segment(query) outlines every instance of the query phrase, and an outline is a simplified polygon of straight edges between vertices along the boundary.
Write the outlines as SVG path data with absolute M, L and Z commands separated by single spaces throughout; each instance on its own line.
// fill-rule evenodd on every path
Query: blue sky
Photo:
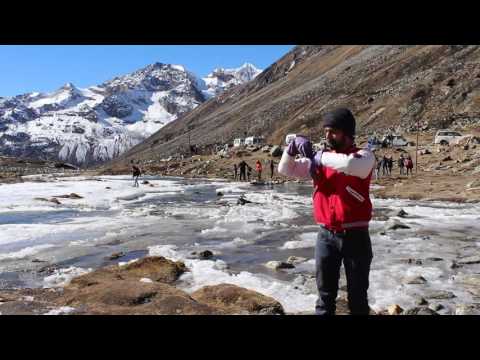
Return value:
M 157 62 L 183 65 L 190 71 L 202 77 L 217 67 L 233 68 L 241 65 L 245 62 L 250 62 L 263 70 L 291 49 L 294 45 L 124 45 L 21 45 L 0 45 L 0 96 L 13 96 L 33 91 L 46 92 L 54 91 L 69 81 L 81 88 L 99 84 L 116 76 L 127 74 L 152 63 Z

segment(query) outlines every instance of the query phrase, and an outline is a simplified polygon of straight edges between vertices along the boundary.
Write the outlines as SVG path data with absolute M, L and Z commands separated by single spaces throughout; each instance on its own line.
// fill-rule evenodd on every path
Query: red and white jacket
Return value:
M 336 231 L 341 231 L 354 228 L 367 228 L 372 216 L 372 206 L 369 195 L 369 189 L 372 171 L 375 163 L 375 157 L 369 149 L 360 149 L 353 146 L 343 153 L 331 151 L 323 153 L 321 159 L 322 166 L 315 169 L 316 173 L 313 180 L 314 189 L 313 196 L 314 218 L 317 223 L 323 225 L 327 228 Z M 297 159 L 289 156 L 285 150 L 278 166 L 278 172 L 284 175 L 306 179 L 311 178 L 310 171 L 311 160 L 306 158 Z

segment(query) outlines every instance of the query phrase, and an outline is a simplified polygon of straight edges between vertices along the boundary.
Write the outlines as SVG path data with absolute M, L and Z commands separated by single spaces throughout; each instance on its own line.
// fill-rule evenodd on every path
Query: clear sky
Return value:
M 244 62 L 250 62 L 259 68 L 264 69 L 274 62 L 291 49 L 294 45 L 124 45 L 0 45 L 0 97 L 13 96 L 29 92 L 52 92 L 69 81 L 79 88 L 97 85 L 112 78 L 132 72 L 154 62 L 183 65 L 188 70 L 201 77 L 205 76 L 216 67 L 233 68 L 241 66 Z

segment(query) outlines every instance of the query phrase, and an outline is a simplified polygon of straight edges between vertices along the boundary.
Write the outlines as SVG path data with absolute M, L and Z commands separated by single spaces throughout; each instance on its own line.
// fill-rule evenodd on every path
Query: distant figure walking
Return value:
M 385 154 L 382 159 L 382 175 L 386 175 L 387 174 L 388 176 L 388 160 Z
M 234 164 L 234 180 L 237 180 L 237 164 Z
M 388 168 L 388 172 L 390 176 L 392 174 L 393 162 L 393 156 L 391 155 L 387 160 Z
M 398 165 L 400 173 L 400 175 L 402 175 L 404 174 L 405 160 L 402 153 L 401 155 L 400 153 L 400 156 L 398 160 Z
M 275 165 L 276 165 L 273 159 L 272 160 L 271 158 L 270 163 L 271 178 L 273 181 L 274 169 Z
M 256 170 L 258 174 L 258 181 L 261 181 L 262 167 L 262 165 L 259 159 L 258 161 L 257 159 L 256 164 Z
M 238 164 L 238 167 L 240 171 L 240 176 L 239 180 L 242 181 L 246 181 L 246 170 L 248 167 L 249 171 L 249 175 L 248 175 L 250 178 L 250 169 L 251 169 L 249 165 L 243 160 Z
M 134 164 L 133 165 L 133 160 L 132 162 L 132 173 L 134 181 L 134 187 L 139 187 L 138 179 L 141 174 L 141 171 L 139 167 Z
M 409 171 L 410 169 L 410 175 L 414 174 L 413 173 L 413 162 L 410 155 L 409 155 L 407 159 L 405 161 L 406 173 L 408 177 Z

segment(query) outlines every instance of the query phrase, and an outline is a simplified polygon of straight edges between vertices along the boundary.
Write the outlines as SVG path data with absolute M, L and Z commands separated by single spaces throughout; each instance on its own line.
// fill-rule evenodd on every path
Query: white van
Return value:
M 239 147 L 244 145 L 244 139 L 242 138 L 238 138 L 234 139 L 234 142 L 233 147 Z
M 438 130 L 435 136 L 434 143 L 434 144 L 447 145 L 451 143 L 453 143 L 459 140 L 463 135 L 457 132 L 448 130 Z
M 261 137 L 252 136 L 250 137 L 245 138 L 245 142 L 244 143 L 246 146 L 251 145 L 260 145 L 264 143 L 264 139 L 265 138 Z

